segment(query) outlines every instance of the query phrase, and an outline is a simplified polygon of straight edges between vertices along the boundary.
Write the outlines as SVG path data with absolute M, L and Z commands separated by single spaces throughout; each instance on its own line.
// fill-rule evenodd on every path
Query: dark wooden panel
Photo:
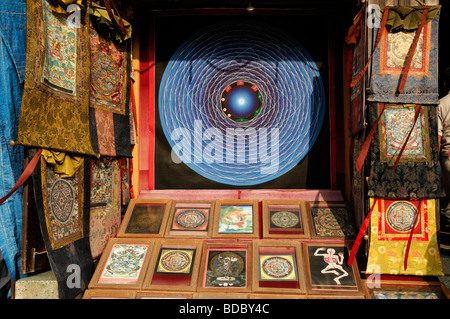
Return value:
M 21 273 L 25 274 L 41 270 L 49 269 L 50 267 L 48 258 L 45 246 L 39 224 L 34 195 L 33 185 L 31 177 L 23 185 L 22 237 L 21 258 Z M 31 156 L 25 158 L 24 163 L 25 168 L 31 159 Z

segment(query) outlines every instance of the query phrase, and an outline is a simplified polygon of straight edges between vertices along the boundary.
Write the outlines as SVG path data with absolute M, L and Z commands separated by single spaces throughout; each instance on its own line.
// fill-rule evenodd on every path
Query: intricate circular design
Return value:
M 175 222 L 179 227 L 189 229 L 194 229 L 199 227 L 206 223 L 207 219 L 207 217 L 202 211 L 194 209 L 189 209 L 181 212 L 176 216 L 175 221 Z
M 283 278 L 291 274 L 294 268 L 293 267 L 292 263 L 288 260 L 282 257 L 271 257 L 264 261 L 262 269 L 268 275 L 272 277 L 279 278 Z
M 411 130 L 412 125 L 414 122 L 414 110 L 403 109 L 405 110 L 393 110 L 389 111 L 389 116 L 386 117 L 386 123 L 391 129 L 388 134 L 388 139 L 387 137 L 389 155 L 397 155 L 410 131 L 411 131 L 411 134 L 408 140 L 407 146 L 404 150 L 404 154 L 413 155 L 419 155 L 423 153 L 422 131 L 420 117 L 416 122 L 413 130 Z
M 282 228 L 290 228 L 295 226 L 299 223 L 299 219 L 297 215 L 296 216 L 293 212 L 287 211 L 281 211 L 274 213 L 271 217 L 271 222 L 276 226 Z
M 345 225 L 346 221 L 339 215 L 341 214 L 333 214 L 332 210 L 328 209 L 319 209 L 317 213 L 317 220 L 320 225 L 328 229 L 334 230 L 338 230 L 341 229 L 341 225 Z
M 93 55 L 91 63 L 91 76 L 92 84 L 95 90 L 99 91 L 102 95 L 109 95 L 115 92 L 119 83 L 119 73 L 116 66 L 115 62 L 112 57 L 104 52 L 98 52 Z
M 386 213 L 386 221 L 389 226 L 394 230 L 398 232 L 405 233 L 410 231 L 412 226 L 414 222 L 415 216 L 417 212 L 417 208 L 411 203 L 406 201 L 397 201 L 390 205 Z
M 185 268 L 190 264 L 191 260 L 190 256 L 186 252 L 180 251 L 170 251 L 163 256 L 160 262 L 160 266 L 165 270 L 170 272 L 174 272 L 183 270 Z
M 392 37 L 389 42 L 391 47 L 390 53 L 390 57 L 387 62 L 389 67 L 395 67 L 399 68 L 402 67 L 406 60 L 406 58 L 409 53 L 411 45 L 414 39 L 414 33 L 399 32 L 397 33 L 390 33 L 388 37 Z M 423 61 L 422 60 L 423 50 L 419 49 L 415 51 L 411 64 L 411 69 L 421 69 Z M 423 37 L 419 37 L 418 48 L 422 48 Z
M 324 88 L 317 66 L 302 45 L 288 36 L 265 25 L 235 22 L 212 26 L 197 34 L 181 45 L 171 58 L 164 72 L 160 85 L 158 102 L 162 129 L 173 151 L 173 160 L 180 160 L 197 173 L 210 180 L 229 185 L 255 185 L 275 179 L 295 167 L 306 155 L 314 144 L 321 128 L 325 110 Z M 244 121 L 239 121 L 240 114 L 235 120 L 230 120 L 222 102 L 224 91 L 238 82 L 250 83 L 256 87 L 261 106 L 253 112 L 254 106 L 248 107 L 249 115 Z
M 61 223 L 65 223 L 69 221 L 71 215 L 74 208 L 75 202 L 74 195 L 74 191 L 72 187 L 69 182 L 63 179 L 58 179 L 53 185 L 50 192 L 50 200 L 51 212 L 54 217 Z
M 262 103 L 262 99 L 258 89 L 255 85 L 243 81 L 239 81 L 228 86 L 224 91 L 221 98 L 222 106 L 222 110 L 226 116 L 232 120 L 240 122 L 243 121 L 247 121 L 252 119 L 258 115 L 261 109 Z

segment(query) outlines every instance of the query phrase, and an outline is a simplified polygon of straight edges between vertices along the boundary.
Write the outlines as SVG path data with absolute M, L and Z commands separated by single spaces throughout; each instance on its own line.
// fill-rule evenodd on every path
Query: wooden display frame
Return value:
M 87 289 L 83 295 L 82 299 L 135 299 L 137 291 L 133 290 L 122 290 L 100 289 Z
M 276 293 L 285 294 L 306 294 L 306 283 L 304 274 L 305 274 L 303 262 L 303 256 L 301 243 L 293 241 L 269 240 L 256 240 L 252 242 L 253 263 L 252 266 L 252 292 Z M 264 248 L 263 247 L 274 252 L 270 254 L 280 254 L 278 251 L 286 250 L 292 248 L 295 250 L 295 259 L 297 274 L 297 278 L 298 288 L 289 288 L 280 286 L 266 287 L 260 287 L 260 248 Z
M 169 291 L 173 290 L 182 291 L 195 291 L 197 285 L 200 262 L 202 255 L 203 242 L 200 240 L 187 240 L 165 239 L 155 240 L 152 257 L 142 286 L 142 290 L 165 290 Z M 184 275 L 180 274 L 171 276 L 190 276 L 190 281 L 189 285 L 169 284 L 156 284 L 152 283 L 155 274 L 155 270 L 159 261 L 160 253 L 161 248 L 188 249 L 195 249 L 194 260 L 190 267 L 190 275 Z
M 137 291 L 135 299 L 192 299 L 193 297 L 193 293 L 184 292 L 158 291 Z
M 214 199 L 210 201 L 206 200 L 173 200 L 165 231 L 165 238 L 211 238 L 214 223 L 215 209 L 216 208 Z M 194 231 L 184 230 L 172 230 L 172 226 L 174 221 L 175 213 L 178 208 L 206 208 L 201 206 L 207 206 L 209 203 L 209 212 L 207 230 L 203 231 L 199 231 L 193 230 Z M 187 204 L 188 207 L 183 207 L 182 204 Z M 200 206 L 193 206 L 197 204 Z
M 362 286 L 362 282 L 356 261 L 350 266 L 347 265 L 347 261 L 351 250 L 350 244 L 343 242 L 319 241 L 313 241 L 311 242 L 303 242 L 302 245 L 304 265 L 306 280 L 306 287 L 307 295 L 321 295 L 344 296 L 364 296 L 364 291 Z M 312 267 L 311 266 L 309 251 L 308 247 L 314 247 L 325 248 L 321 253 L 326 253 L 329 248 L 334 249 L 342 250 L 347 258 L 343 258 L 342 262 L 337 261 L 338 265 L 346 268 L 353 273 L 354 285 L 338 284 L 328 284 L 315 285 L 313 284 L 311 268 L 315 270 L 322 268 L 316 265 Z M 323 272 L 326 268 L 321 269 L 321 273 L 330 277 L 329 273 L 333 274 L 333 271 L 339 272 L 333 276 L 339 276 L 332 279 L 337 283 L 341 280 L 346 280 L 344 276 L 341 276 L 345 273 L 340 269 L 331 267 L 333 268 L 328 269 L 327 273 Z M 314 260 L 321 262 L 321 257 L 327 263 L 324 256 L 313 253 L 314 257 L 319 258 Z M 329 288 L 319 288 L 319 286 L 326 287 L 324 286 L 329 286 Z M 344 277 L 344 279 L 339 279 L 337 282 L 338 277 Z M 333 288 L 335 287 L 340 287 L 343 289 Z
M 357 299 L 366 299 L 364 295 L 340 295 L 342 294 L 336 295 L 323 295 L 325 294 L 317 295 L 313 294 L 311 295 L 307 295 L 307 298 L 305 299 L 352 299 L 350 300 Z
M 309 211 L 309 207 L 306 201 L 302 200 L 261 200 L 262 212 L 262 219 L 263 239 L 311 239 L 311 220 L 310 222 L 311 215 Z M 283 234 L 280 230 L 279 233 L 271 232 L 270 223 L 270 205 L 279 206 L 298 206 L 300 217 L 300 225 L 302 225 L 303 234 L 299 234 L 287 231 Z
M 214 218 L 212 238 L 239 238 L 258 239 L 260 236 L 260 218 L 259 205 L 258 200 L 234 199 L 216 199 Z M 224 206 L 252 206 L 252 222 L 253 226 L 252 233 L 241 233 L 235 232 L 231 233 L 220 233 L 220 223 L 221 207 Z
M 252 246 L 251 242 L 207 242 L 203 242 L 202 255 L 197 287 L 197 292 L 211 293 L 210 295 L 211 299 L 215 293 L 229 294 L 238 293 L 247 293 L 252 291 Z M 245 261 L 246 283 L 245 287 L 205 287 L 205 284 L 208 267 L 207 265 L 210 251 L 245 251 L 246 260 Z
M 171 207 L 172 201 L 171 199 L 147 199 L 140 198 L 136 199 L 131 199 L 126 211 L 122 222 L 117 235 L 118 238 L 159 238 L 163 237 L 166 229 L 166 226 Z M 133 216 L 134 210 L 136 206 L 141 204 L 148 204 L 149 206 L 154 205 L 165 205 L 165 209 L 160 223 L 159 231 L 154 233 L 141 233 L 133 233 L 127 232 L 127 229 Z
M 334 202 L 321 201 L 317 202 L 306 202 L 309 207 L 308 211 L 309 213 L 308 219 L 310 223 L 310 231 L 312 239 L 329 240 L 335 239 L 342 240 L 353 240 L 356 238 L 357 234 L 355 219 L 348 204 L 345 202 Z M 347 211 L 350 224 L 353 230 L 353 235 L 343 236 L 322 236 L 317 234 L 316 227 L 315 222 L 314 224 L 313 209 L 314 207 L 335 208 L 345 208 Z
M 285 294 L 265 293 L 251 293 L 253 294 L 249 294 L 248 298 L 251 299 L 307 299 L 307 295 L 305 294 Z
M 386 281 L 382 280 L 379 284 L 380 288 L 374 288 L 372 289 L 367 286 L 367 281 L 364 279 L 363 284 L 364 291 L 367 299 L 378 299 L 373 297 L 372 293 L 376 290 L 390 289 L 409 290 L 415 290 L 415 289 L 424 291 L 429 290 L 438 290 L 441 295 L 441 299 L 450 299 L 450 294 L 445 284 L 439 281 L 435 282 L 426 282 L 404 281 Z
M 154 244 L 154 240 L 147 238 L 111 238 L 106 246 L 95 270 L 91 280 L 88 286 L 89 289 L 96 289 L 100 288 L 109 289 L 140 289 L 146 274 L 152 253 Z M 118 278 L 115 283 L 112 279 L 108 284 L 107 280 L 101 280 L 103 272 L 111 255 L 113 249 L 116 244 L 129 245 L 143 245 L 148 246 L 146 253 L 139 272 L 138 278 L 133 282 L 127 284 L 124 279 L 122 283 Z
M 244 293 L 194 293 L 193 295 L 193 299 L 222 299 L 226 300 L 233 299 L 249 299 L 248 294 Z

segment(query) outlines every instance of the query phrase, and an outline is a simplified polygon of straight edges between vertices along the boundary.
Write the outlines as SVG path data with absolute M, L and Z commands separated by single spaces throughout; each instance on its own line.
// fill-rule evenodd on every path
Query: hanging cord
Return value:
M 374 133 L 380 119 L 385 109 L 385 103 L 380 103 L 381 110 L 379 115 L 377 119 L 366 138 L 363 145 L 359 155 L 357 159 L 356 165 L 356 169 L 358 172 L 361 171 L 363 165 L 368 153 Z
M 123 20 L 120 16 L 120 22 L 118 23 L 113 12 L 112 11 L 111 4 L 109 0 L 103 0 L 105 7 L 110 18 L 114 25 L 115 24 L 119 29 L 123 36 L 124 35 L 126 34 L 125 27 L 123 21 Z M 118 15 L 118 12 L 117 13 Z
M 420 210 L 422 206 L 423 200 L 421 199 L 418 206 L 417 212 L 415 215 L 413 225 L 412 223 L 412 228 L 410 232 L 407 244 L 405 253 L 404 266 L 404 270 L 408 269 L 407 268 L 407 262 L 411 245 L 413 236 L 414 230 L 416 226 L 417 221 L 420 214 Z
M 413 58 L 423 27 L 424 27 L 429 8 L 428 6 L 424 6 L 424 7 L 420 21 L 420 24 L 417 30 L 411 46 L 407 60 L 402 72 L 401 76 L 401 80 L 398 89 L 398 93 L 402 93 L 408 76 L 409 71 Z
M 398 153 L 396 161 L 394 165 L 394 171 L 397 167 L 399 162 L 405 148 L 411 135 L 417 121 L 418 117 L 420 113 L 421 107 L 420 105 L 416 105 L 415 108 L 415 115 L 413 124 L 409 132 L 401 149 L 399 155 Z
M 14 192 L 18 190 L 23 183 L 27 180 L 34 170 L 40 158 L 43 149 L 39 149 L 38 151 L 29 163 L 19 178 L 14 186 L 4 197 L 0 199 L 0 205 L 4 203 Z

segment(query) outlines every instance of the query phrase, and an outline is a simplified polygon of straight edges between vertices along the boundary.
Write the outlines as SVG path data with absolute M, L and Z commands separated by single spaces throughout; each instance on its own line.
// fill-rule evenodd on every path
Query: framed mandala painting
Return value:
M 306 238 L 310 238 L 310 227 L 308 222 L 308 207 L 305 201 L 287 200 L 262 200 L 262 218 L 263 238 L 299 238 L 297 239 Z
M 307 294 L 348 295 L 363 295 L 363 290 L 359 271 L 355 262 L 351 267 L 346 264 L 349 256 L 349 248 L 347 244 L 343 243 L 324 242 L 303 242 L 303 248 L 307 288 Z
M 147 237 L 163 237 L 172 201 L 168 199 L 132 199 L 129 204 L 118 233 L 118 237 L 132 237 L 136 238 Z
M 347 204 L 343 202 L 309 202 L 310 212 L 310 219 L 312 222 L 312 238 L 319 238 L 328 239 L 332 238 L 339 239 L 352 239 L 356 237 L 355 223 L 349 208 Z
M 214 201 L 173 201 L 165 232 L 165 238 L 210 238 L 212 231 L 212 223 L 214 210 L 215 208 Z
M 301 242 L 275 240 L 277 241 L 265 240 L 253 241 L 253 291 L 258 292 L 297 293 L 301 294 L 306 292 L 306 287 L 304 275 L 302 251 Z
M 257 200 L 246 200 L 237 199 L 233 200 L 216 200 L 215 213 L 213 233 L 212 238 L 259 238 L 259 206 Z
M 145 238 L 111 238 L 108 243 L 100 259 L 93 276 L 89 285 L 89 289 L 94 288 L 120 288 L 139 289 L 143 282 L 148 266 L 154 244 L 153 240 Z
M 149 269 L 144 281 L 142 288 L 145 290 L 159 290 L 194 291 L 197 284 L 198 272 L 201 257 L 202 245 L 202 241 L 196 240 L 159 239 L 155 241 L 154 252 L 151 259 Z
M 252 281 L 252 274 L 251 270 L 252 260 L 252 248 L 251 243 L 238 243 L 234 242 L 224 243 L 212 243 L 204 242 L 201 264 L 200 275 L 198 281 L 197 291 L 226 292 L 247 292 L 251 291 Z

